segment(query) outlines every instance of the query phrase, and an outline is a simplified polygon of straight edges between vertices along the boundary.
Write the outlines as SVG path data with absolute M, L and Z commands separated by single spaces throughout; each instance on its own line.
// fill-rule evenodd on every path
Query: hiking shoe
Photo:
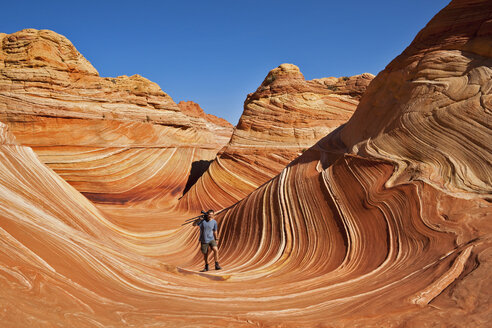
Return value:
M 207 265 L 209 264 L 205 265 L 204 269 L 199 272 L 205 272 L 209 271 L 209 266 Z
M 217 261 L 216 263 L 215 261 L 215 270 L 221 270 L 222 269 Z

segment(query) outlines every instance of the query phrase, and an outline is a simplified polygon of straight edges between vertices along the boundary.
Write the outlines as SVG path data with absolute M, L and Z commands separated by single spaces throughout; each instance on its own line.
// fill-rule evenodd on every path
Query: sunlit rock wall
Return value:
M 412 44 L 380 73 L 368 89 L 355 114 L 340 133 L 340 141 L 353 153 L 387 159 L 397 164 L 397 171 L 389 183 L 410 180 L 422 180 L 447 191 L 468 194 L 489 195 L 492 191 L 492 177 L 490 170 L 492 159 L 491 127 L 492 25 L 489 8 L 491 2 L 483 1 L 456 1 L 445 11 L 437 15 L 416 37 Z M 337 136 L 329 140 L 337 140 Z
M 306 81 L 298 67 L 291 64 L 283 64 L 270 72 L 256 92 L 248 95 L 244 105 L 244 111 L 230 141 L 213 162 L 205 173 L 183 198 L 180 203 L 180 208 L 207 208 L 220 209 L 231 205 L 244 197 L 277 174 L 290 162 L 301 154 L 324 136 L 345 122 L 350 118 L 366 88 L 374 77 L 369 73 L 350 77 L 328 78 Z
M 189 179 L 192 163 L 200 160 L 211 161 L 219 149 L 228 142 L 232 129 L 195 115 L 186 115 L 158 85 L 138 75 L 113 78 L 103 78 L 66 38 L 52 31 L 28 29 L 10 35 L 0 34 L 0 121 L 8 125 L 20 144 L 31 146 L 41 159 L 72 185 L 94 201 L 105 203 L 140 203 L 165 204 L 174 202 L 182 193 Z M 215 137 L 217 130 L 221 132 L 219 138 Z
M 329 326 L 487 326 L 492 318 L 490 291 L 492 287 L 492 225 L 492 183 L 491 108 L 492 66 L 492 3 L 488 1 L 452 1 L 450 5 L 435 17 L 417 36 L 412 44 L 377 76 L 368 88 L 353 116 L 346 125 L 331 133 L 283 170 L 281 174 L 220 215 L 222 254 L 243 279 L 260 279 L 251 287 L 259 293 L 263 281 L 273 287 L 275 278 L 282 282 L 283 290 L 269 293 L 270 302 L 248 315 L 266 320 L 295 321 L 300 326 L 322 321 Z M 283 308 L 273 301 L 286 302 Z
M 352 119 L 344 126 L 332 132 L 243 200 L 218 214 L 222 271 L 196 272 L 202 265 L 196 227 L 169 228 L 166 221 L 150 230 L 145 221 L 139 229 L 124 229 L 111 223 L 86 199 L 50 169 L 43 165 L 30 148 L 16 145 L 4 126 L 0 125 L 0 322 L 7 327 L 92 327 L 150 327 L 154 326 L 251 327 L 487 327 L 491 321 L 492 257 L 490 134 L 492 127 L 490 97 L 491 75 L 473 75 L 491 69 L 492 5 L 490 1 L 454 1 L 431 21 L 405 52 L 388 66 L 369 87 Z M 470 82 L 454 89 L 447 75 L 456 70 Z M 424 66 L 420 54 L 440 54 Z M 463 57 L 473 59 L 473 65 L 462 71 Z M 469 97 L 468 83 L 480 92 Z
M 40 162 L 32 148 L 18 145 L 5 124 L 0 124 L 0 327 L 78 327 L 96 325 L 108 325 L 125 326 L 134 320 L 126 316 L 137 309 L 134 305 L 146 310 L 149 301 L 162 308 L 171 301 L 172 288 L 166 291 L 170 285 L 177 286 L 185 283 L 172 282 L 172 271 L 177 276 L 176 269 L 142 253 L 153 253 L 149 242 L 158 239 L 161 243 L 165 242 L 167 233 L 156 231 L 151 234 L 138 234 L 120 228 L 107 221 L 99 210 L 86 198 L 50 169 Z M 154 287 L 160 296 L 152 297 Z M 162 316 L 158 321 L 167 322 Z M 155 324 L 155 318 L 149 318 Z M 158 247 L 162 251 L 165 247 Z

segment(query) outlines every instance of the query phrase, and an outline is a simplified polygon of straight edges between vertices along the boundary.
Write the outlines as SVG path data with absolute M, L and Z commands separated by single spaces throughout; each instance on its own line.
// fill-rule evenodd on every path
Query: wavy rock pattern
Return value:
M 10 144 L 7 137 L 2 137 L 0 186 L 3 197 L 0 212 L 1 233 L 0 274 L 2 304 L 1 320 L 8 325 L 28 325 L 49 326 L 52 322 L 68 326 L 100 325 L 139 326 L 163 325 L 182 326 L 192 323 L 204 326 L 251 326 L 295 322 L 297 326 L 309 326 L 328 321 L 334 326 L 358 324 L 382 326 L 407 320 L 418 324 L 421 317 L 432 316 L 432 322 L 449 322 L 465 312 L 448 306 L 445 289 L 459 279 L 462 284 L 482 281 L 480 288 L 474 288 L 473 303 L 463 303 L 474 311 L 486 305 L 482 301 L 491 283 L 471 278 L 471 274 L 478 274 L 481 279 L 488 273 L 486 251 L 490 249 L 489 208 L 481 207 L 485 201 L 460 199 L 445 194 L 420 181 L 387 188 L 383 185 L 394 172 L 390 163 L 346 155 L 324 170 L 323 164 L 326 151 L 319 147 L 311 150 L 277 177 L 221 216 L 222 257 L 228 268 L 220 274 L 196 274 L 173 265 L 197 266 L 200 260 L 196 253 L 196 233 L 189 226 L 174 232 L 137 233 L 122 229 L 105 220 L 95 207 L 68 184 L 39 162 L 33 151 L 28 148 Z M 451 297 L 466 300 L 470 297 L 468 286 L 453 287 Z M 444 303 L 445 309 L 424 307 L 430 301 Z M 477 311 L 469 320 L 484 320 L 483 311 Z M 203 302 L 213 302 L 215 311 L 203 306 Z
M 484 0 L 454 0 L 429 23 L 410 46 L 371 83 L 352 119 L 344 126 L 332 132 L 243 200 L 218 214 L 222 271 L 203 274 L 183 268 L 198 269 L 201 264 L 196 231 L 191 226 L 169 229 L 172 224 L 163 219 L 159 229 L 128 229 L 112 223 L 76 190 L 40 162 L 32 150 L 15 144 L 4 125 L 0 124 L 0 312 L 0 322 L 8 327 L 31 326 L 131 326 L 332 327 L 456 326 L 485 328 L 491 320 L 492 220 L 490 189 L 490 153 L 491 110 L 489 98 L 492 75 L 477 74 L 492 69 L 492 2 Z M 473 82 L 455 85 L 450 76 L 453 72 Z M 475 64 L 460 72 L 462 58 L 473 58 Z M 481 91 L 476 94 L 470 93 L 468 87 Z M 424 65 L 424 57 L 434 58 Z M 448 83 L 443 89 L 438 82 Z
M 138 75 L 113 78 L 101 78 L 92 66 L 66 38 L 51 31 L 27 29 L 10 35 L 0 34 L 0 121 L 8 124 L 19 143 L 32 147 L 42 160 L 67 181 L 94 201 L 106 203 L 137 203 L 145 201 L 155 203 L 172 203 L 182 194 L 188 179 L 193 161 L 212 160 L 220 148 L 228 142 L 233 126 L 228 126 L 218 119 L 214 121 L 204 119 L 205 115 L 187 115 L 154 83 Z
M 416 37 L 413 43 L 376 78 L 368 89 L 356 112 L 339 135 L 335 135 L 328 142 L 341 143 L 354 153 L 388 159 L 398 164 L 398 173 L 391 179 L 391 183 L 409 179 L 419 179 L 452 192 L 471 192 L 486 195 L 491 193 L 492 177 L 489 170 L 492 159 L 492 147 L 490 142 L 492 70 L 492 51 L 490 47 L 492 28 L 489 6 L 485 1 L 455 1 L 447 10 L 440 13 Z M 471 14 L 462 14 L 462 9 Z
M 229 141 L 231 137 L 234 126 L 224 119 L 214 116 L 216 115 L 206 114 L 200 106 L 200 105 L 192 101 L 179 101 L 178 106 L 182 112 L 189 116 L 202 118 L 211 123 L 210 129 L 212 130 L 217 141 L 219 143 L 222 145 L 226 145 Z
M 249 94 L 245 102 L 244 111 L 228 145 L 222 150 L 205 173 L 184 197 L 180 204 L 180 208 L 212 208 L 219 209 L 229 206 L 242 199 L 258 187 L 276 175 L 290 162 L 328 133 L 347 121 L 352 114 L 366 88 L 374 77 L 367 73 L 351 77 L 329 78 L 306 81 L 296 65 L 283 64 L 270 72 L 256 92 Z

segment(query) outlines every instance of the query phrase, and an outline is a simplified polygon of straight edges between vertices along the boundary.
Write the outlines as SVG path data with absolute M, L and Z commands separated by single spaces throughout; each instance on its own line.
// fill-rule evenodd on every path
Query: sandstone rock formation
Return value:
M 490 100 L 492 81 L 492 3 L 487 0 L 453 0 L 370 85 L 354 115 L 346 125 L 332 132 L 290 164 L 279 174 L 238 203 L 218 214 L 222 271 L 201 274 L 188 270 L 201 267 L 201 256 L 197 251 L 197 236 L 194 228 L 168 229 L 164 219 L 160 229 L 126 229 L 112 223 L 77 191 L 40 162 L 32 150 L 15 144 L 3 124 L 0 128 L 0 321 L 5 327 L 48 326 L 82 327 L 86 326 L 321 327 L 433 327 L 486 327 L 492 318 L 490 292 L 492 288 L 491 155 L 492 106 Z
M 32 147 L 43 162 L 47 164 L 68 182 L 94 201 L 106 203 L 172 202 L 180 196 L 188 180 L 193 162 L 213 159 L 218 150 L 228 141 L 232 129 L 218 119 L 214 121 L 201 116 L 184 114 L 173 100 L 154 83 L 138 75 L 113 78 L 103 78 L 66 38 L 51 31 L 28 29 L 10 35 L 0 34 L 0 121 L 8 124 L 19 143 Z
M 492 229 L 490 223 L 492 216 L 492 146 L 490 139 L 492 128 L 492 51 L 492 2 L 482 0 L 470 1 L 454 0 L 432 20 L 408 48 L 379 74 L 369 86 L 353 116 L 346 125 L 330 134 L 283 170 L 281 174 L 226 211 L 221 213 L 222 256 L 234 267 L 234 276 L 254 280 L 252 294 L 273 285 L 272 279 L 282 281 L 283 290 L 271 291 L 267 302 L 247 315 L 257 319 L 294 321 L 300 326 L 326 322 L 331 326 L 486 326 L 492 318 L 490 292 L 492 285 Z
M 306 81 L 298 67 L 291 64 L 283 64 L 268 73 L 267 77 L 256 91 L 248 96 L 245 102 L 244 111 L 228 145 L 222 150 L 206 172 L 182 199 L 179 205 L 184 208 L 209 208 L 220 209 L 231 205 L 244 197 L 277 174 L 290 162 L 328 133 L 347 121 L 355 109 L 361 96 L 374 77 L 367 73 L 351 77 L 329 78 Z
M 219 143 L 224 145 L 228 143 L 231 137 L 233 130 L 234 126 L 224 119 L 210 114 L 206 114 L 200 106 L 200 105 L 192 101 L 179 101 L 178 106 L 182 112 L 189 116 L 194 117 L 202 118 L 211 123 L 210 129 L 214 132 L 214 136 Z
M 138 234 L 122 229 L 105 219 L 102 213 L 86 198 L 41 162 L 31 148 L 18 145 L 4 124 L 0 123 L 0 319 L 1 327 L 46 327 L 55 325 L 67 327 L 78 327 L 96 324 L 124 326 L 135 319 L 123 318 L 135 310 L 127 301 L 145 309 L 145 295 L 155 287 L 159 290 L 155 305 L 164 308 L 170 300 L 168 291 L 169 285 L 176 285 L 171 276 L 178 276 L 171 266 L 163 266 L 161 261 L 140 255 L 138 249 L 151 253 L 148 241 L 157 238 L 161 243 L 166 234 L 155 231 L 152 235 Z

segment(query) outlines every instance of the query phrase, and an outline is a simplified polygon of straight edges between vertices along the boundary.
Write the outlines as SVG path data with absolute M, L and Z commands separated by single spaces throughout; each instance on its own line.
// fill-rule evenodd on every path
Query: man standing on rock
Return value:
M 200 218 L 196 220 L 193 224 L 193 226 L 197 226 L 200 228 L 200 232 L 201 252 L 203 253 L 205 265 L 204 269 L 200 272 L 205 272 L 209 270 L 208 261 L 208 251 L 210 247 L 214 253 L 215 265 L 215 270 L 220 270 L 221 268 L 219 264 L 219 257 L 217 245 L 218 238 L 217 235 L 217 223 L 214 219 L 215 215 L 213 210 L 209 209 L 207 213 L 202 216 L 205 218 Z

